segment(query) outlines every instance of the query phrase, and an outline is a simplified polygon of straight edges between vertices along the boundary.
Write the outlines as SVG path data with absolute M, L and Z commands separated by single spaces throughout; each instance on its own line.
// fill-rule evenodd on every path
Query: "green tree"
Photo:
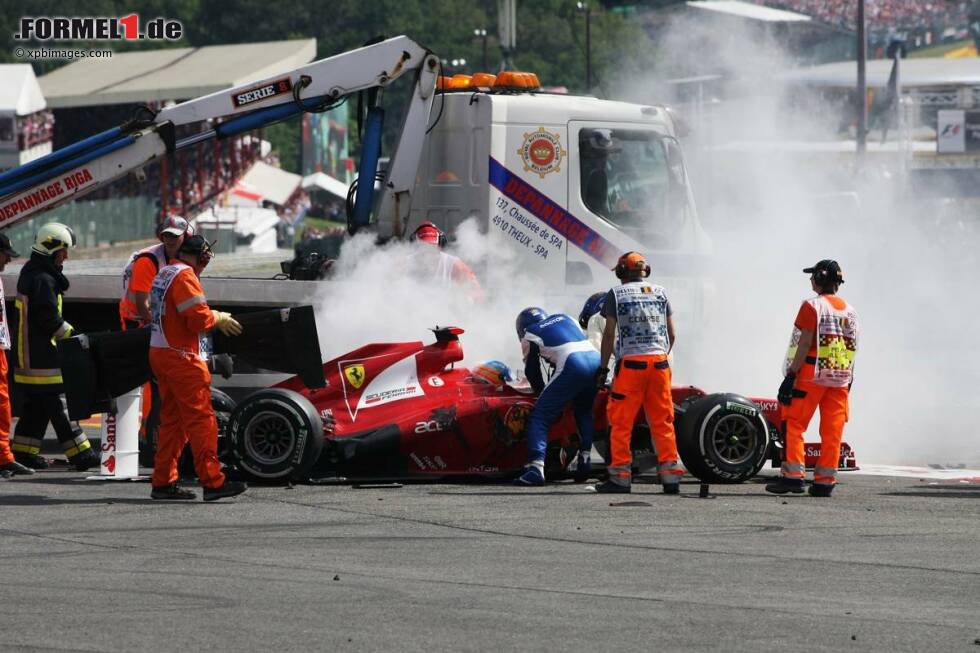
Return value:
M 515 65 L 520 69 L 536 72 L 544 86 L 564 86 L 574 93 L 585 93 L 586 61 L 585 13 L 578 11 L 575 0 L 537 0 L 518 4 L 517 9 L 518 32 Z M 608 97 L 622 79 L 648 66 L 652 56 L 652 45 L 639 24 L 631 21 L 621 13 L 606 11 L 596 2 L 591 2 L 591 50 L 593 74 L 593 94 Z

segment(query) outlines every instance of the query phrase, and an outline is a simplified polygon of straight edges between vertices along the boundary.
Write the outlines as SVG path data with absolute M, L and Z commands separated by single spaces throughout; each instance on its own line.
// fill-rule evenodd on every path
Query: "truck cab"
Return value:
M 672 116 L 665 108 L 528 90 L 499 92 L 493 88 L 443 88 L 433 102 L 433 127 L 424 144 L 406 224 L 384 217 L 376 223 L 383 238 L 409 235 L 422 221 L 431 221 L 452 236 L 465 220 L 475 220 L 480 232 L 486 234 L 487 256 L 481 276 L 492 290 L 514 283 L 514 274 L 543 282 L 548 294 L 585 296 L 596 288 L 611 286 L 610 270 L 622 253 L 635 249 L 649 256 L 656 280 L 678 292 L 678 284 L 693 291 L 691 262 L 708 253 L 710 243 L 699 222 Z M 696 306 L 686 300 L 679 305 Z

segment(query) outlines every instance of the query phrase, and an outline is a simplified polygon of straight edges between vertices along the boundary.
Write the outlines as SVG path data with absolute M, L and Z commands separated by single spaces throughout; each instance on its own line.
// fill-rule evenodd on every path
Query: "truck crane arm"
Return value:
M 314 62 L 286 73 L 214 93 L 165 108 L 158 113 L 147 110 L 143 116 L 0 174 L 0 230 L 91 192 L 161 156 L 210 139 L 223 139 L 308 111 L 318 111 L 340 101 L 343 97 L 366 89 L 383 88 L 412 70 L 416 75 L 404 123 L 382 187 L 382 197 L 374 203 L 373 184 L 363 184 L 358 200 L 359 219 L 354 226 L 365 224 L 372 208 L 386 206 L 407 209 L 435 92 L 439 61 L 433 54 L 406 36 L 399 36 Z M 179 140 L 175 128 L 205 121 L 213 123 L 208 129 Z M 368 167 L 371 180 L 379 157 L 364 153 L 360 174 Z M 371 136 L 379 149 L 381 123 Z

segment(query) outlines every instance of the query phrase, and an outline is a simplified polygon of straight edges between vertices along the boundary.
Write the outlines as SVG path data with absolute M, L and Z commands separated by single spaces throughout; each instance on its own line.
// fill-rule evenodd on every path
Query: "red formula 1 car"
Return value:
M 468 369 L 454 365 L 463 359 L 459 328 L 437 328 L 435 343 L 410 342 L 367 345 L 322 365 L 327 386 L 310 390 L 297 376 L 246 397 L 233 411 L 226 429 L 228 459 L 248 476 L 259 479 L 380 479 L 393 480 L 477 476 L 508 476 L 520 471 L 526 459 L 525 425 L 537 397 L 530 390 L 508 385 L 494 386 L 473 377 Z M 777 442 L 778 406 L 776 400 L 744 397 L 736 394 L 707 394 L 696 387 L 674 387 L 679 451 L 688 471 L 704 481 L 735 483 L 753 477 L 769 459 L 780 460 Z M 550 431 L 546 470 L 549 479 L 566 474 L 578 448 L 578 437 L 572 415 L 568 410 Z M 633 437 L 634 464 L 642 470 L 656 463 L 646 425 L 639 421 Z M 606 391 L 598 394 L 595 410 L 597 451 L 607 452 Z

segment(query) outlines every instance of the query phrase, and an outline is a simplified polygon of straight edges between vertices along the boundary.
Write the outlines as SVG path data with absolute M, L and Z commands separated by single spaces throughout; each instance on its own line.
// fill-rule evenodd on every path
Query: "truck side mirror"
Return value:
M 566 285 L 587 285 L 593 283 L 593 276 L 591 267 L 587 263 L 579 261 L 568 261 L 566 264 Z
M 686 188 L 686 182 L 683 157 L 681 149 L 677 141 L 671 138 L 667 138 L 664 142 L 665 146 L 667 164 L 671 186 L 677 188 Z

